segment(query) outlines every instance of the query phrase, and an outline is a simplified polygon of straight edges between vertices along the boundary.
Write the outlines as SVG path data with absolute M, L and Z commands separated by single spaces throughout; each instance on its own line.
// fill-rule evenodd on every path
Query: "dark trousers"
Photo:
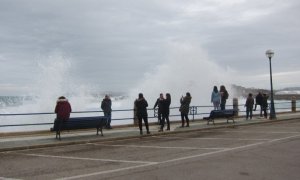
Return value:
M 142 122 L 144 119 L 144 122 L 147 132 L 149 132 L 148 117 L 146 116 L 142 116 L 144 117 L 138 117 L 139 125 L 140 132 L 142 132 Z
M 267 107 L 263 107 L 262 109 L 264 113 L 264 118 L 267 118 L 268 114 L 267 113 Z
M 104 112 L 104 116 L 107 117 L 107 122 L 106 127 L 109 128 L 111 127 L 110 123 L 111 125 L 111 112 Z
M 162 110 L 158 109 L 158 115 L 157 113 L 158 117 L 158 122 L 161 126 L 162 116 L 163 116 L 161 111 Z
M 262 113 L 263 111 L 262 105 L 258 105 L 260 106 L 260 117 L 263 117 Z M 255 104 L 254 112 L 256 109 L 258 104 Z
M 251 107 L 252 108 L 248 107 L 246 109 L 246 118 L 247 120 L 250 116 L 250 119 L 252 119 L 253 108 Z
M 185 119 L 188 127 L 189 125 L 189 121 L 188 114 L 184 113 L 181 112 L 181 116 L 182 126 L 183 127 L 185 123 Z
M 226 100 L 224 101 L 223 99 L 220 104 L 220 106 L 221 110 L 225 110 Z
M 167 130 L 170 130 L 170 123 L 169 118 L 169 114 L 162 114 L 162 118 L 160 122 L 161 128 L 161 130 L 163 130 L 165 123 L 166 120 L 167 122 Z

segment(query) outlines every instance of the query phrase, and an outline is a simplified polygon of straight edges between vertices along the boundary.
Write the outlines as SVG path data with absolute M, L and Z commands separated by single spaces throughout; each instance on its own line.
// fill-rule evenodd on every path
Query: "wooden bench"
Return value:
M 60 137 L 61 131 L 66 130 L 86 129 L 89 129 L 96 128 L 97 132 L 97 135 L 99 135 L 99 131 L 101 132 L 101 136 L 103 136 L 103 130 L 102 132 L 103 126 L 106 126 L 107 122 L 107 117 L 101 116 L 97 116 L 95 117 L 77 117 L 69 118 L 69 120 L 67 121 L 63 121 L 61 125 L 59 121 L 55 121 L 54 123 L 54 127 L 50 129 L 51 132 L 55 131 L 56 133 L 56 139 L 62 140 L 61 139 L 61 135 Z
M 237 110 L 233 109 L 227 109 L 225 110 L 213 110 L 210 112 L 210 116 L 208 117 L 204 117 L 205 120 L 207 120 L 207 124 L 208 126 L 209 122 L 213 122 L 213 124 L 215 124 L 214 121 L 215 119 L 219 119 L 226 118 L 227 120 L 227 124 L 229 120 L 232 120 L 234 124 L 235 123 L 234 118 Z

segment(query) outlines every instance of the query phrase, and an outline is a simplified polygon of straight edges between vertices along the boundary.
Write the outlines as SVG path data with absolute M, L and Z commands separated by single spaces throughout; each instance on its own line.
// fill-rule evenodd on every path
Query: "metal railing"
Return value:
M 0 133 L 2 128 L 9 127 L 13 127 L 20 126 L 18 127 L 29 126 L 47 126 L 52 125 L 55 117 L 55 113 L 45 112 L 43 113 L 18 113 L 4 114 L 0 114 Z M 121 122 L 122 121 L 126 121 L 128 122 L 122 124 L 133 124 L 134 122 L 134 109 L 122 109 L 120 110 L 113 110 L 112 115 L 116 118 L 112 118 L 112 123 L 117 121 Z M 194 121 L 195 120 L 201 120 L 205 117 L 209 116 L 210 112 L 213 108 L 213 106 L 190 106 L 190 113 L 189 111 L 190 120 Z M 275 103 L 276 113 L 285 112 L 292 112 L 291 101 L 282 101 L 278 103 Z M 99 116 L 103 115 L 103 111 L 78 111 L 76 112 L 72 112 L 71 115 L 73 117 L 80 117 L 80 114 L 87 114 L 90 116 Z M 11 123 L 10 117 L 14 117 L 16 120 L 16 117 L 25 117 L 28 116 L 32 116 L 36 117 L 37 116 L 44 120 L 41 122 L 28 123 L 24 123 L 26 120 L 26 118 L 18 119 Z M 181 115 L 180 116 L 179 107 L 170 107 L 170 121 L 179 120 Z M 157 109 L 149 108 L 148 111 L 148 116 L 149 122 L 156 122 L 158 114 L 157 113 Z M 238 105 L 239 116 L 244 116 L 246 108 L 242 105 Z M 226 109 L 232 109 L 234 105 L 226 105 Z M 253 114 L 254 116 L 259 114 L 259 111 L 254 111 Z M 300 108 L 296 102 L 296 109 Z M 120 113 L 120 115 L 116 117 L 114 114 L 117 114 Z M 41 116 L 49 116 L 45 118 Z M 77 113 L 79 115 L 73 115 Z M 117 124 L 121 124 L 123 123 L 115 123 Z

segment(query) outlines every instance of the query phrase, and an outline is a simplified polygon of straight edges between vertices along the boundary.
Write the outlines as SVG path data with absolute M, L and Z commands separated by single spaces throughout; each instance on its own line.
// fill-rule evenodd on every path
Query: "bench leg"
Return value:
M 233 123 L 235 123 L 234 118 L 235 117 L 230 117 L 228 119 L 227 117 L 227 122 L 228 124 L 230 119 L 231 121 L 232 119 Z
M 58 132 L 59 138 L 60 141 L 61 139 L 61 131 Z
M 207 125 L 209 125 L 210 122 L 213 122 L 213 125 L 215 125 L 214 119 L 213 118 L 209 118 L 207 121 Z

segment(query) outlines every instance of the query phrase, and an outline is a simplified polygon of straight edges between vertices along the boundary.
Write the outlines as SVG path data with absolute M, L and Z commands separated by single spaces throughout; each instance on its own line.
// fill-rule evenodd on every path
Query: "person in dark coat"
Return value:
M 154 105 L 153 109 L 155 109 L 158 105 L 158 121 L 161 126 L 162 116 L 162 104 L 164 100 L 163 93 L 160 93 L 160 97 L 157 99 L 155 104 Z
M 252 93 L 249 93 L 248 97 L 247 97 L 245 106 L 246 108 L 246 120 L 248 120 L 249 116 L 251 120 L 252 118 L 253 108 L 254 102 L 254 98 L 252 97 Z
M 191 100 L 192 98 L 189 92 L 187 92 L 185 97 L 182 96 L 180 100 L 180 104 L 181 104 L 179 111 L 181 112 L 181 116 L 182 126 L 180 127 L 184 127 L 185 121 L 186 119 L 186 125 L 187 123 L 186 127 L 189 127 L 189 120 L 188 115 L 190 107 Z
M 220 89 L 221 101 L 220 108 L 221 106 L 221 110 L 225 110 L 226 100 L 227 100 L 229 96 L 228 92 L 223 84 L 222 86 L 221 84 Z
M 147 134 L 150 134 L 148 122 L 148 117 L 147 110 L 148 104 L 144 97 L 142 93 L 139 93 L 139 95 L 138 99 L 136 99 L 134 103 L 136 108 L 136 113 L 138 120 L 140 132 L 140 135 L 144 134 L 143 133 L 142 124 L 142 120 L 144 120 L 144 122 L 147 132 Z
M 255 112 L 258 104 L 260 107 L 260 117 L 263 117 L 262 113 L 263 111 L 262 105 L 263 101 L 263 96 L 261 92 L 258 92 L 258 93 L 255 98 L 255 106 L 254 110 Z
M 56 114 L 56 118 L 54 122 L 54 129 L 56 129 L 61 127 L 63 121 L 67 121 L 70 117 L 70 113 L 72 112 L 71 106 L 67 99 L 63 96 L 62 96 L 60 97 L 59 97 L 56 103 L 56 106 L 54 111 Z
M 267 118 L 268 114 L 267 115 L 268 104 L 267 99 L 268 101 L 268 96 L 265 94 L 263 94 L 262 109 L 264 113 L 264 118 L 268 119 Z
M 111 105 L 112 107 L 112 102 L 109 96 L 107 95 L 104 96 L 106 97 L 102 100 L 101 104 L 101 108 L 103 111 L 105 117 L 107 117 L 107 121 L 106 128 L 108 129 L 112 129 L 111 124 L 111 114 L 112 110 Z
M 171 95 L 168 93 L 166 93 L 166 99 L 165 99 L 161 102 L 162 108 L 161 110 L 162 116 L 161 126 L 159 132 L 162 132 L 165 124 L 165 120 L 167 123 L 167 129 L 165 130 L 169 131 L 170 129 L 170 123 L 169 119 L 170 107 L 169 109 L 171 102 Z

